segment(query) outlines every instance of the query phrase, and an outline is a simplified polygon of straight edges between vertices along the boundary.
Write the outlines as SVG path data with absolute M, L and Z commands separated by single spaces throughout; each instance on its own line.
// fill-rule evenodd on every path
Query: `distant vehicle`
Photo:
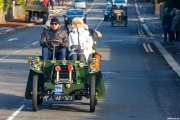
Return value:
M 43 24 L 45 24 L 46 23 L 48 19 L 49 13 L 48 1 L 46 0 L 45 1 L 41 0 L 35 0 L 37 1 L 31 0 L 27 0 L 25 6 L 24 5 L 25 15 L 25 22 L 29 23 L 33 20 L 34 21 L 38 20 L 43 19 Z
M 107 0 L 107 5 L 111 5 L 113 2 L 113 0 Z
M 74 8 L 79 8 L 86 9 L 87 8 L 87 4 L 86 0 L 75 0 L 74 3 Z
M 118 7 L 122 6 L 120 5 L 127 6 L 127 0 L 114 0 L 113 3 L 113 5 L 117 5 L 117 7 Z
M 107 7 L 104 11 L 103 9 L 104 15 L 104 21 L 108 21 L 107 20 L 111 19 L 111 10 L 112 6 L 110 5 L 108 6 Z
M 63 15 L 64 19 L 64 24 L 65 22 L 68 18 L 70 18 L 79 17 L 83 19 L 84 23 L 86 23 L 86 13 L 83 13 L 85 12 L 81 9 L 68 9 L 66 13 L 66 15 Z

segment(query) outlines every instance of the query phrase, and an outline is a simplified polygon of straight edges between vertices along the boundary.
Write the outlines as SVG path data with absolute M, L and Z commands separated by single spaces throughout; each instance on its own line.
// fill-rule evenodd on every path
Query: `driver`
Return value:
M 58 40 L 62 42 L 63 43 L 58 46 L 59 47 L 59 51 L 56 51 L 55 57 L 56 55 L 56 60 L 64 60 L 66 57 L 67 52 L 66 54 L 66 52 L 69 45 L 69 41 L 68 37 L 67 32 L 66 30 L 61 28 L 60 25 L 59 19 L 55 17 L 51 19 L 50 24 L 50 29 L 48 29 L 44 30 L 42 34 L 41 33 L 40 45 L 42 48 L 42 59 L 44 60 L 48 60 L 52 59 L 53 51 L 47 48 L 47 42 L 50 40 Z
M 115 19 L 116 21 L 116 15 L 114 14 L 114 10 L 118 10 L 117 5 L 112 5 L 111 12 L 111 16 L 113 23 Z

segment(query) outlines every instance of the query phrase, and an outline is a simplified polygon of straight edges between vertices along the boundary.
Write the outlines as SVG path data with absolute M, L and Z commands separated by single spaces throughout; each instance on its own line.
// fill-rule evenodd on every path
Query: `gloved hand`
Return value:
M 66 44 L 64 43 L 63 43 L 58 46 L 61 48 L 66 48 Z
M 72 46 L 69 48 L 74 49 L 82 48 L 78 45 L 70 45 Z
M 78 48 L 74 50 L 74 52 L 79 53 L 84 53 L 84 50 L 79 48 Z
M 41 41 L 40 44 L 42 47 L 46 47 L 47 43 L 46 41 Z

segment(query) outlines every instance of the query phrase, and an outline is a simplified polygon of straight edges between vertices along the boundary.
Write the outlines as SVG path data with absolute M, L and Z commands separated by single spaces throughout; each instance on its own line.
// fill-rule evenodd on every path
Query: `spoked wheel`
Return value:
M 95 111 L 96 100 L 95 96 L 96 98 L 95 91 L 95 85 L 96 81 L 95 76 L 92 76 L 91 81 L 90 95 L 90 111 L 93 112 Z
M 37 111 L 38 109 L 38 75 L 34 75 L 33 78 L 33 82 L 32 95 L 32 105 L 33 111 Z

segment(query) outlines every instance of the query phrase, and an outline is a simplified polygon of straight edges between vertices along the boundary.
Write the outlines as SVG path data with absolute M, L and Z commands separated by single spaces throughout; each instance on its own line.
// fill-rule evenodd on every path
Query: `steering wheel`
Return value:
M 48 49 L 53 50 L 54 50 L 54 47 L 56 51 L 60 49 L 59 45 L 63 44 L 62 43 L 62 41 L 60 40 L 48 40 L 47 43 L 47 45 L 46 45 Z

